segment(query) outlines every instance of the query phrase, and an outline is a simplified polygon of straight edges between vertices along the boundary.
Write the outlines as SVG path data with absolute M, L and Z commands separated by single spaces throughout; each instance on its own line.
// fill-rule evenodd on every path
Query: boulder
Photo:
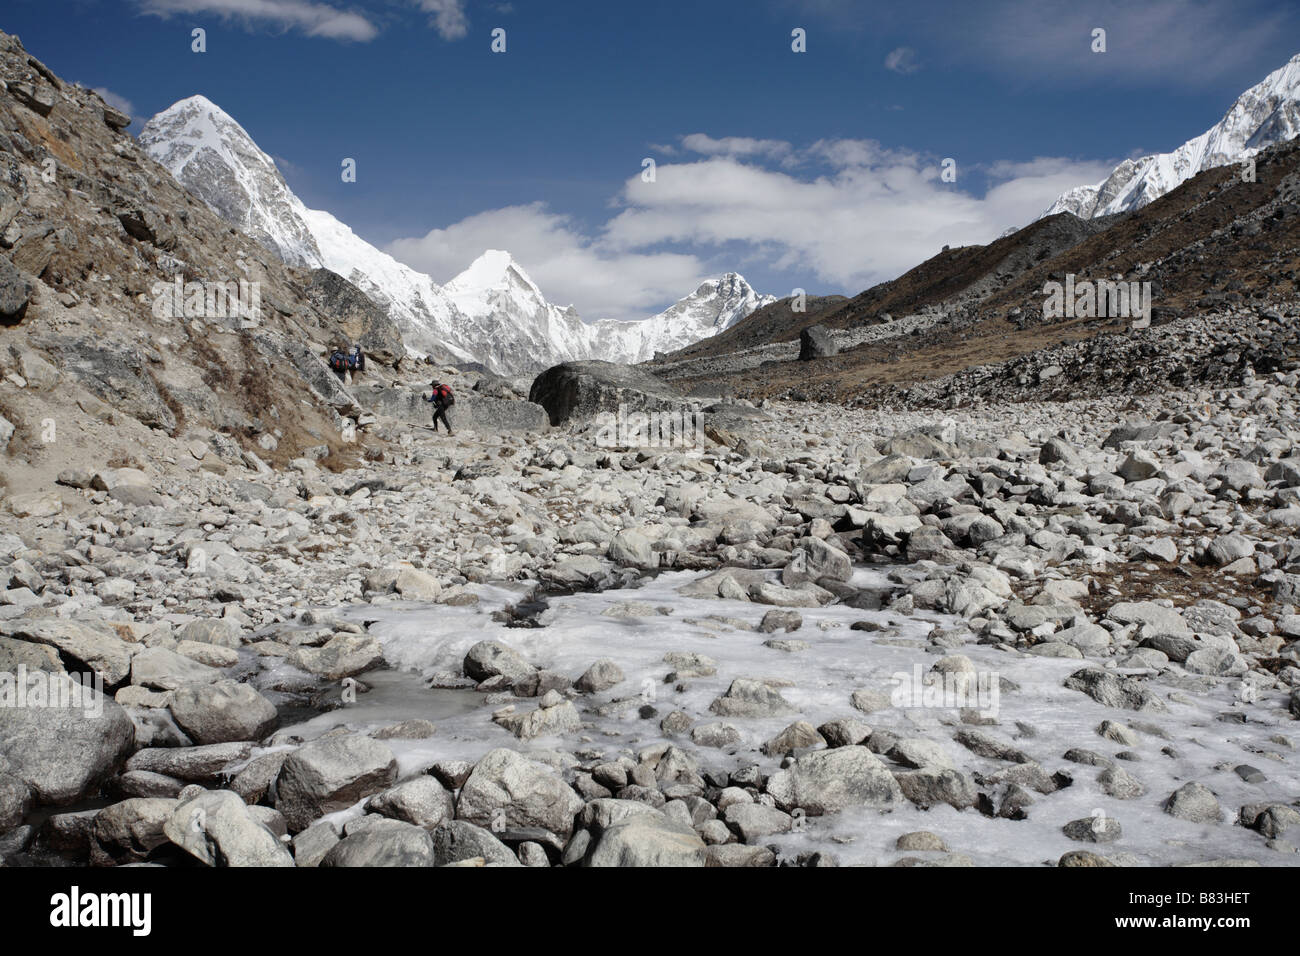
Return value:
M 512 682 L 528 677 L 534 673 L 535 668 L 524 660 L 517 652 L 498 641 L 486 640 L 474 644 L 467 653 L 463 662 L 464 671 L 467 677 L 480 682 L 485 681 L 497 676 L 505 676 Z
M 454 802 L 451 794 L 433 777 L 425 775 L 398 784 L 371 798 L 366 805 L 367 811 L 415 825 L 430 830 L 454 819 Z
M 277 725 L 277 712 L 273 704 L 248 684 L 223 679 L 211 684 L 189 684 L 181 686 L 173 693 L 170 710 L 178 725 L 198 744 L 208 744 L 261 739 Z
M 572 830 L 574 816 L 583 806 L 583 800 L 551 769 L 511 750 L 498 749 L 490 752 L 478 762 L 460 792 L 456 810 L 457 819 L 493 829 L 539 827 L 566 839 Z
M 838 353 L 838 347 L 830 331 L 820 324 L 815 324 L 800 330 L 800 349 L 798 357 L 800 361 L 806 361 L 833 356 Z
M 249 808 L 235 792 L 221 790 L 204 792 L 177 804 L 162 827 L 167 838 L 204 864 L 215 867 L 290 867 L 295 865 L 293 856 L 274 833 L 254 817 Z
M 426 829 L 402 821 L 385 819 L 369 825 L 355 833 L 350 833 L 330 849 L 319 864 L 323 867 L 426 867 L 435 865 L 436 856 L 432 838 Z
M 516 854 L 489 831 L 464 821 L 452 821 L 437 828 L 432 835 L 435 854 L 435 866 L 442 866 L 469 860 L 482 859 L 486 864 L 513 867 L 521 865 Z
M 693 828 L 658 813 L 632 815 L 602 830 L 595 838 L 584 863 L 589 867 L 699 867 L 705 865 L 705 844 Z
M 385 790 L 394 782 L 397 770 L 396 758 L 386 745 L 371 738 L 355 735 L 340 735 L 320 738 L 305 744 L 286 758 L 276 783 L 277 796 L 275 806 L 283 813 L 292 833 L 300 831 L 325 814 L 350 807 L 369 795 Z
M 622 365 L 604 361 L 592 360 L 564 363 L 546 370 L 535 379 L 530 389 L 529 401 L 539 404 L 546 410 L 551 424 L 558 426 L 573 420 L 593 419 L 602 411 L 617 415 L 622 407 L 624 412 L 677 411 L 690 410 L 690 404 L 677 388 L 637 366 Z
M 66 700 L 79 700 L 82 706 L 0 706 L 0 757 L 8 761 L 6 771 L 23 781 L 40 804 L 68 804 L 92 793 L 104 779 L 117 771 L 132 751 L 135 740 L 135 726 L 121 705 L 90 688 L 84 688 L 65 675 L 34 671 Z
M 114 686 L 125 680 L 131 669 L 133 652 L 139 650 L 137 646 L 126 643 L 113 634 L 84 624 L 52 618 L 39 618 L 31 620 L 17 620 L 0 624 L 0 635 L 31 643 L 49 646 L 74 663 L 74 670 L 94 671 L 101 676 L 105 685 Z
M 808 816 L 836 812 L 851 807 L 890 809 L 903 803 L 905 796 L 898 783 L 882 761 L 866 747 L 849 746 L 804 754 L 787 767 L 774 773 L 769 780 L 767 789 L 779 806 L 788 811 L 801 808 Z
M 106 807 L 97 815 L 91 828 L 89 843 L 91 864 L 95 866 L 109 866 L 142 861 L 156 848 L 168 842 L 165 826 L 177 803 L 176 799 L 162 798 L 131 798 Z

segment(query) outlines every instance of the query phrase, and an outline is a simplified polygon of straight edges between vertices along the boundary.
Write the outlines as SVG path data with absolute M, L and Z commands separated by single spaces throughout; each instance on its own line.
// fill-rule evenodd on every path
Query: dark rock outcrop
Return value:
M 804 361 L 832 356 L 838 353 L 838 348 L 828 330 L 820 324 L 815 324 L 800 331 L 800 345 L 799 360 Z
M 393 365 L 405 352 L 399 329 L 390 317 L 355 285 L 339 274 L 323 268 L 312 271 L 305 291 L 307 299 L 322 313 L 337 322 L 346 335 L 349 343 L 359 343 L 367 353 L 368 359 L 386 365 Z
M 559 425 L 574 419 L 589 419 L 602 412 L 617 413 L 621 405 L 629 411 L 676 410 L 690 405 L 677 388 L 640 368 L 593 360 L 564 363 L 546 370 L 535 379 L 529 393 L 529 400 L 544 407 L 553 425 Z

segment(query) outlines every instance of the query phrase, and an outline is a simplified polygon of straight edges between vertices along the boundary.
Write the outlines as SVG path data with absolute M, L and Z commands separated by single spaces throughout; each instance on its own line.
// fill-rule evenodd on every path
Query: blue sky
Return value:
M 485 248 L 508 248 L 554 302 L 575 304 L 586 318 L 642 316 L 662 308 L 707 277 L 734 268 L 764 292 L 855 292 L 907 269 L 947 244 L 982 242 L 1032 219 L 1067 187 L 1099 179 L 1124 156 L 1172 149 L 1216 122 L 1237 95 L 1300 51 L 1300 11 L 1293 2 L 974 0 L 957 3 L 765 0 L 545 0 L 8 0 L 0 24 L 64 77 L 104 91 L 142 120 L 184 97 L 201 92 L 237 119 L 276 163 L 308 206 L 328 209 L 368 240 L 445 282 Z M 342 158 L 357 159 L 357 183 L 340 181 Z M 207 52 L 190 52 L 192 28 L 207 30 Z M 491 52 L 491 31 L 506 30 L 506 53 Z M 940 162 L 955 159 L 957 182 L 941 181 Z M 807 53 L 791 51 L 794 28 L 806 30 Z M 1106 53 L 1091 52 L 1095 27 L 1106 29 Z M 655 182 L 640 178 L 646 156 L 657 162 Z

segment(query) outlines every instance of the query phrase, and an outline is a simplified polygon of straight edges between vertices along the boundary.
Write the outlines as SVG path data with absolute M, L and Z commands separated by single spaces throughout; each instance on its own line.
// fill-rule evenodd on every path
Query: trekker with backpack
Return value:
M 354 344 L 348 358 L 348 369 L 354 373 L 354 378 L 361 373 L 365 371 L 365 355 L 360 344 Z
M 455 404 L 455 398 L 449 386 L 434 380 L 431 384 L 432 394 L 428 396 L 421 396 L 423 400 L 433 403 L 434 407 L 433 416 L 433 426 L 436 433 L 438 429 L 439 418 L 446 427 L 449 436 L 454 435 L 447 413 L 448 409 Z
M 341 347 L 335 347 L 330 356 L 328 362 L 329 367 L 337 376 L 341 382 L 346 382 L 346 377 L 349 367 L 349 357 Z

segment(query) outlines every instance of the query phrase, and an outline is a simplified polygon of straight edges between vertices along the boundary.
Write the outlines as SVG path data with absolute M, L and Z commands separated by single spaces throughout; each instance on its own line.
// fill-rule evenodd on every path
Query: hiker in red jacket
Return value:
M 438 423 L 440 419 L 446 427 L 449 436 L 454 435 L 447 413 L 449 408 L 455 404 L 455 398 L 449 386 L 434 380 L 431 384 L 432 393 L 428 396 L 420 396 L 426 401 L 433 403 L 434 407 L 433 416 L 433 426 L 436 433 L 438 429 Z

